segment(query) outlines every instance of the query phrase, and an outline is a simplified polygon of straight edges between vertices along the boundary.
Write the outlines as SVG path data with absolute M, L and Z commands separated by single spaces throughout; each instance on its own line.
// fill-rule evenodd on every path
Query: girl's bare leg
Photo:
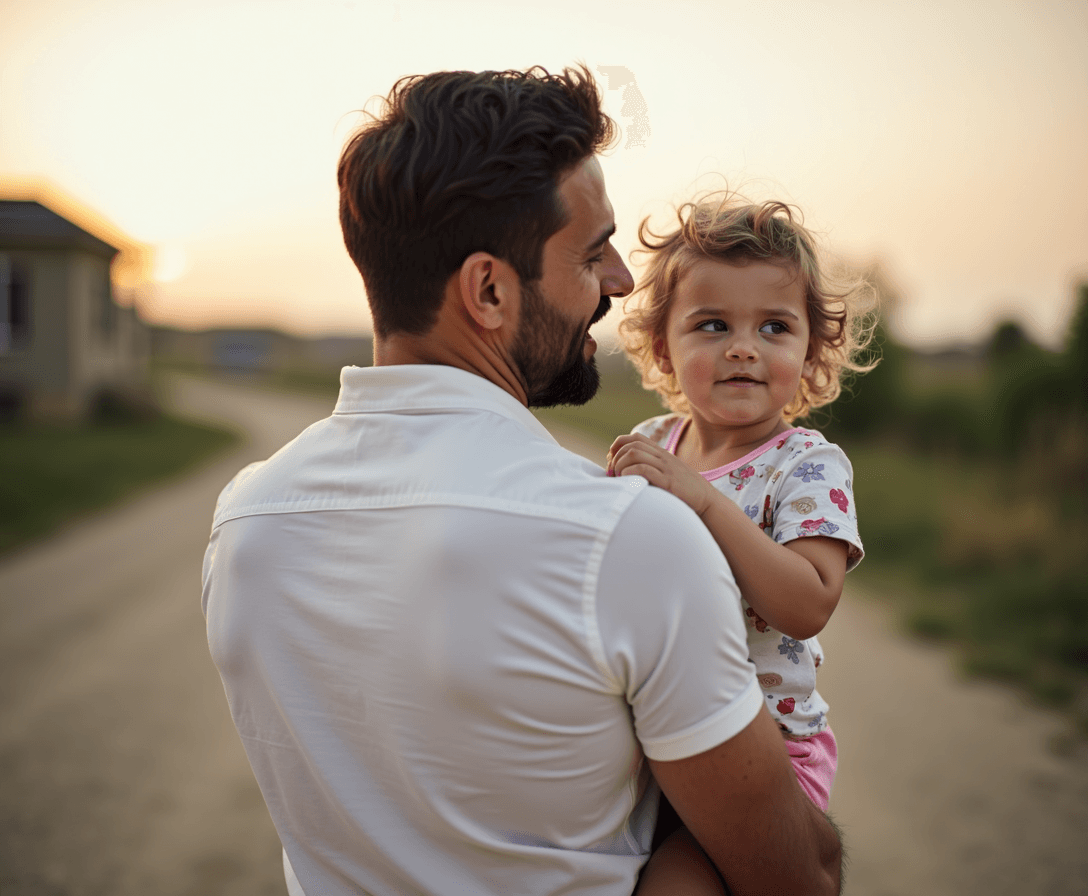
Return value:
M 665 839 L 653 853 L 642 871 L 635 893 L 639 896 L 728 896 L 728 892 L 708 857 L 704 853 L 686 827 L 681 827 Z

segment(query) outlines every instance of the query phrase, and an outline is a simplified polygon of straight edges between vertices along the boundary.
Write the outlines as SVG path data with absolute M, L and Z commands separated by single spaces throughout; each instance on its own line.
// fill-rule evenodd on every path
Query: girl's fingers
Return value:
M 652 452 L 647 450 L 647 446 L 640 443 L 628 443 L 614 448 L 609 452 L 614 462 L 623 459 L 628 459 L 634 457 L 646 458 L 654 456 Z
M 641 475 L 648 479 L 650 483 L 661 487 L 666 474 L 657 458 L 651 455 L 629 450 L 617 454 L 610 466 L 613 475 Z
M 652 444 L 643 436 L 635 434 L 628 434 L 619 436 L 615 439 L 610 447 L 606 456 L 606 469 L 610 475 L 616 475 L 614 468 L 614 461 L 621 451 L 627 446 L 641 442 L 648 444 Z
M 637 444 L 641 444 L 656 447 L 651 441 L 644 436 L 639 434 L 625 434 L 617 437 L 613 442 L 608 453 L 614 453 L 626 445 Z
M 653 466 L 642 463 L 636 463 L 624 469 L 622 473 L 618 473 L 615 475 L 639 475 L 646 479 L 650 485 L 668 490 L 664 477 L 660 470 Z

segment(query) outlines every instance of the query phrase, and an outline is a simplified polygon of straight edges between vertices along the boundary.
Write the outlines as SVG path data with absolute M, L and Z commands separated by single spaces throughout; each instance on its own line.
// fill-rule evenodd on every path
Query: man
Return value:
M 629 894 L 649 853 L 660 786 L 735 893 L 837 893 L 840 851 L 836 834 L 798 788 L 748 660 L 736 586 L 716 544 L 686 505 L 635 477 L 616 479 L 559 447 L 526 407 L 588 401 L 599 384 L 589 327 L 633 287 L 630 274 L 609 241 L 615 222 L 595 153 L 614 138 L 591 75 L 583 68 L 564 72 L 440 73 L 398 81 L 384 110 L 348 142 L 338 172 L 344 240 L 365 281 L 375 328 L 374 367 L 344 369 L 337 409 L 267 461 L 243 470 L 221 495 L 205 563 L 203 600 L 211 648 L 239 731 L 282 842 L 291 894 Z

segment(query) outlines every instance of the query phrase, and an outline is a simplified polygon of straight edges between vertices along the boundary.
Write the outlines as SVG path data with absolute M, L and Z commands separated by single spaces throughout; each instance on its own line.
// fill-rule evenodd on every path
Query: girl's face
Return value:
M 761 261 L 734 264 L 707 260 L 698 262 L 681 278 L 667 319 L 664 344 L 659 347 L 658 364 L 664 372 L 674 374 L 691 407 L 693 420 L 717 427 L 751 430 L 753 439 L 785 429 L 781 412 L 797 393 L 802 376 L 811 375 L 810 335 L 804 290 L 793 269 Z

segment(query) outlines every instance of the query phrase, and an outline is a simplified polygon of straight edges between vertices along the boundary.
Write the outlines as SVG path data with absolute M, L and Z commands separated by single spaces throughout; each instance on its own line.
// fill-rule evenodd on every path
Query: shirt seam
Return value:
M 537 504 L 459 495 L 432 495 L 427 497 L 398 499 L 378 498 L 345 502 L 316 502 L 301 506 L 294 502 L 278 502 L 230 509 L 215 517 L 213 530 L 231 521 L 254 516 L 301 513 L 346 512 L 366 510 L 402 509 L 443 506 L 461 509 L 485 510 L 571 523 L 607 535 L 607 522 L 598 515 L 583 514 L 569 509 L 544 507 Z
M 793 427 L 772 437 L 763 444 L 736 461 L 699 473 L 708 481 L 713 481 L 751 462 L 769 450 L 780 439 L 788 439 L 795 435 L 808 435 L 817 436 L 827 444 L 826 440 L 816 432 L 805 427 Z M 679 416 L 666 434 L 663 445 L 664 449 L 675 456 L 680 436 L 690 422 L 690 417 Z
M 732 738 L 749 725 L 765 702 L 761 687 L 753 674 L 746 686 L 729 704 L 712 717 L 672 735 L 640 741 L 645 755 L 655 754 L 663 760 L 687 758 L 714 747 Z M 717 740 L 723 728 L 730 732 L 728 736 Z
M 812 431 L 800 427 L 796 427 L 777 435 L 736 461 L 700 473 L 707 481 L 714 481 L 749 464 L 772 449 L 776 442 L 783 439 L 787 441 L 795 435 L 806 434 L 813 434 Z
M 633 504 L 638 495 L 625 490 L 617 498 L 612 507 L 611 525 L 599 531 L 587 562 L 587 571 L 583 581 L 583 616 L 588 650 L 599 670 L 616 693 L 622 691 L 622 682 L 608 663 L 597 610 L 597 595 L 604 556 L 623 516 Z

